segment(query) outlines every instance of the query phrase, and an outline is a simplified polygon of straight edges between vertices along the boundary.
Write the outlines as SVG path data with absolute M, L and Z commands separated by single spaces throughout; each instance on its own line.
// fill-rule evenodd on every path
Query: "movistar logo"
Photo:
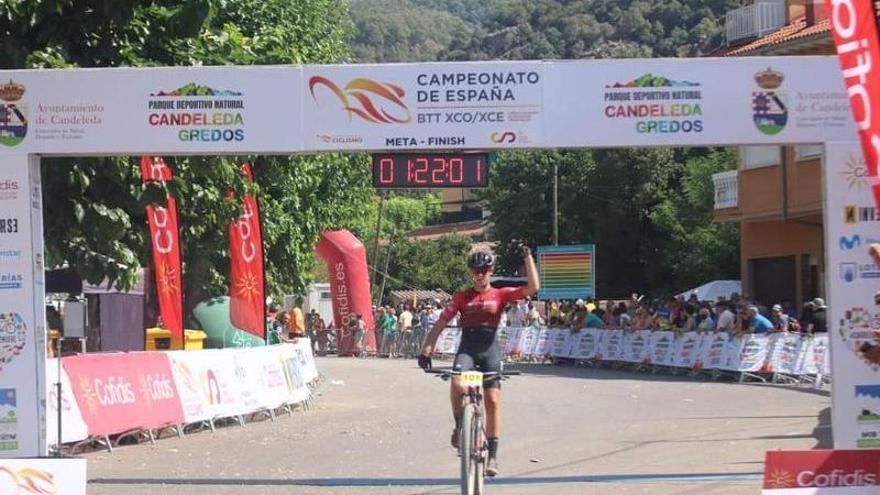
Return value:
M 850 250 L 856 247 L 861 247 L 861 237 L 857 234 L 850 237 L 843 236 L 839 238 L 839 243 L 840 249 L 845 250 Z

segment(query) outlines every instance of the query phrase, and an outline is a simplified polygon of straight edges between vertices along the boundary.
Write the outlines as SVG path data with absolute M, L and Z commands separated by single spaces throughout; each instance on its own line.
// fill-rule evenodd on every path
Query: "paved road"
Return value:
M 682 378 L 545 365 L 529 365 L 529 376 L 516 376 L 504 386 L 504 432 L 501 445 L 502 476 L 489 486 L 489 493 L 506 494 L 682 494 L 733 495 L 758 493 L 765 450 L 826 447 L 830 436 L 827 394 L 778 387 L 690 381 Z M 170 494 L 456 494 L 458 461 L 448 443 L 451 423 L 445 382 L 418 372 L 414 361 L 320 358 L 317 366 L 326 375 L 315 409 L 277 420 L 160 440 L 157 445 L 122 446 L 113 453 L 89 453 L 89 494 Z

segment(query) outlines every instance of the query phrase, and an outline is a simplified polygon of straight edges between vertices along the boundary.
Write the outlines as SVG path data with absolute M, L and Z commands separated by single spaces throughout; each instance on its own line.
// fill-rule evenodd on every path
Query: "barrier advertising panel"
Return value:
M 674 365 L 675 359 L 675 340 L 674 333 L 669 331 L 657 331 L 652 333 L 650 346 L 651 350 L 649 356 L 650 362 L 655 365 L 664 366 L 670 366 Z
M 62 443 L 69 443 L 84 440 L 89 437 L 88 428 L 84 421 L 74 394 L 67 372 L 62 365 L 60 370 L 61 398 Z M 58 396 L 56 384 L 59 378 L 58 359 L 48 359 L 47 364 L 48 379 L 47 384 L 47 439 L 49 445 L 57 445 L 58 431 Z
M 880 450 L 807 450 L 803 451 L 767 451 L 762 495 L 872 495 L 880 492 Z
M 86 354 L 64 359 L 63 364 L 74 386 L 73 391 L 84 420 L 91 436 L 107 435 L 122 432 L 132 428 L 144 429 L 183 423 L 184 417 L 180 401 L 167 356 L 163 353 L 116 353 L 112 354 Z

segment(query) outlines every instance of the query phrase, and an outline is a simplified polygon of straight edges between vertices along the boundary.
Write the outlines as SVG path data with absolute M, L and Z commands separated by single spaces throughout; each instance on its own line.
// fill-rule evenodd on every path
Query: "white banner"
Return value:
M 61 392 L 61 405 L 62 443 L 68 443 L 77 442 L 88 438 L 88 428 L 84 421 L 72 389 L 69 377 L 62 366 L 60 370 Z M 47 438 L 49 445 L 56 445 L 58 436 L 58 400 L 57 385 L 59 377 L 58 359 L 48 359 L 47 364 Z
M 777 373 L 792 375 L 797 374 L 801 355 L 805 346 L 805 341 L 799 335 L 775 333 L 769 336 L 769 354 L 770 370 Z
M 521 334 L 528 329 L 527 328 L 515 327 L 507 327 L 507 340 L 504 347 L 503 353 L 507 355 L 516 356 L 520 355 L 522 350 L 521 343 Z
M 616 60 L 592 60 L 588 63 L 568 62 L 548 64 L 544 71 L 545 78 L 545 140 L 556 147 L 607 146 L 664 146 L 733 143 L 752 144 L 771 143 L 790 144 L 810 136 L 815 142 L 856 138 L 837 59 L 833 57 L 733 57 L 727 58 Z
M 549 354 L 554 357 L 566 358 L 570 355 L 573 344 L 577 337 L 577 334 L 573 335 L 568 329 L 550 329 L 549 334 Z
M 596 359 L 604 361 L 621 361 L 623 340 L 623 330 L 602 330 L 600 334 L 599 352 Z
M 653 331 L 651 335 L 650 350 L 649 357 L 651 364 L 662 366 L 673 366 L 675 361 L 675 336 L 673 332 L 669 331 Z
M 800 374 L 813 375 L 831 375 L 829 339 L 827 334 L 819 334 L 812 337 L 806 338 L 804 350 L 800 356 L 798 369 Z
M 676 336 L 674 366 L 690 369 L 694 368 L 700 358 L 701 346 L 701 336 L 696 332 L 688 332 Z
M 525 356 L 536 355 L 535 350 L 539 334 L 541 330 L 534 327 L 528 327 L 523 329 L 520 335 L 520 353 Z
M 293 345 L 297 357 L 301 368 L 301 372 L 303 379 L 306 383 L 310 383 L 319 377 L 310 339 L 306 338 L 299 338 L 296 343 L 284 345 Z
M 277 349 L 281 356 L 285 366 L 286 375 L 288 382 L 288 403 L 299 403 L 304 401 L 311 397 L 311 393 L 307 385 L 309 383 L 305 378 L 309 372 L 303 368 L 303 352 L 292 345 L 283 345 L 279 346 L 272 346 Z
M 625 332 L 625 338 L 623 348 L 622 360 L 627 362 L 636 363 L 650 362 L 649 358 L 651 334 L 651 330 L 635 330 L 637 331 Z
M 262 67 L 120 68 L 80 70 L 2 70 L 0 74 L 10 118 L 3 129 L 9 136 L 0 147 L 0 153 L 114 154 L 169 153 L 306 153 L 337 150 L 480 149 L 811 143 L 856 138 L 838 62 L 834 56 L 760 57 L 488 62 Z
M 534 355 L 543 357 L 544 356 L 548 356 L 550 353 L 550 329 L 546 328 L 542 328 L 539 332 L 536 341 L 534 349 Z
M 729 336 L 727 333 L 719 332 L 717 333 L 704 333 L 702 339 L 700 363 L 700 367 L 704 369 L 723 369 L 727 361 L 727 357 Z
M 169 352 L 172 368 L 184 410 L 184 416 L 187 422 L 191 422 L 215 418 L 228 417 L 246 413 L 251 411 L 242 399 L 242 384 L 236 375 L 235 349 L 225 349 L 221 350 L 206 350 L 198 352 L 186 351 Z
M 86 459 L 78 458 L 54 459 L 6 459 L 0 460 L 0 493 L 7 494 L 19 494 L 86 495 L 87 465 Z
M 457 352 L 461 330 L 460 328 L 445 328 L 442 332 L 437 341 L 434 352 L 440 354 L 453 354 Z
M 242 404 L 250 411 L 254 411 L 262 409 L 273 409 L 281 406 L 288 402 L 288 380 L 285 372 L 285 368 L 278 346 L 260 347 L 237 349 L 234 355 L 236 367 L 236 376 L 240 383 L 241 399 Z M 300 363 L 300 370 L 304 372 L 304 368 Z M 295 353 L 300 352 L 296 348 Z
M 309 66 L 304 67 L 302 131 L 305 147 L 312 150 L 367 149 L 440 149 L 529 147 L 543 141 L 543 69 L 547 64 L 539 62 L 484 62 L 480 63 L 391 64 L 375 65 Z
M 580 331 L 572 348 L 571 357 L 578 359 L 590 360 L 595 358 L 599 354 L 600 334 L 604 330 L 587 328 Z
M 734 344 L 730 348 L 728 363 L 728 369 L 732 369 L 743 372 L 769 372 L 769 340 L 766 336 L 744 335 L 743 336 L 735 337 L 730 341 Z
M 847 171 L 866 170 L 858 142 L 845 143 L 827 143 L 823 177 L 825 188 L 824 212 L 826 264 L 826 285 L 828 292 L 827 327 L 830 335 L 834 381 L 832 389 L 832 427 L 835 449 L 880 448 L 880 307 L 875 303 L 874 295 L 880 288 L 880 267 L 874 264 L 868 252 L 869 243 L 880 242 L 876 220 L 880 217 L 867 178 L 860 174 L 855 180 L 848 180 Z

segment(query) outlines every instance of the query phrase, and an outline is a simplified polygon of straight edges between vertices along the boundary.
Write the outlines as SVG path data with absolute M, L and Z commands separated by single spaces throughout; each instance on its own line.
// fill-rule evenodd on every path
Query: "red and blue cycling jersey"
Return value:
M 445 321 L 450 321 L 458 312 L 460 315 L 459 326 L 463 328 L 471 328 L 486 327 L 494 329 L 498 327 L 505 304 L 525 298 L 524 287 L 506 287 L 504 288 L 490 288 L 483 292 L 478 292 L 472 288 L 457 292 L 441 314 L 441 318 Z

